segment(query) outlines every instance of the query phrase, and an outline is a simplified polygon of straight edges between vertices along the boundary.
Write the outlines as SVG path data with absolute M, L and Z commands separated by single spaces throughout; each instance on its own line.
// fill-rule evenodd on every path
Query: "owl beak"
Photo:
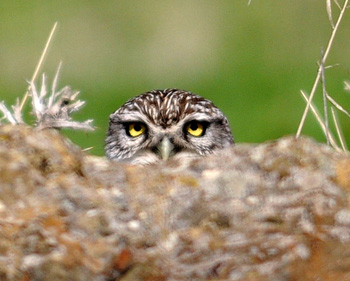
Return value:
M 174 144 L 168 139 L 170 138 L 164 137 L 157 147 L 160 155 L 163 160 L 169 160 L 167 159 L 171 156 L 174 149 Z

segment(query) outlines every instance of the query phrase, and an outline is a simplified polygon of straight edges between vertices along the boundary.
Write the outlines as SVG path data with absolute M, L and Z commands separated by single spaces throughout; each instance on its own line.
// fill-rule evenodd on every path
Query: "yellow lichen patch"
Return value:
M 181 176 L 183 177 L 179 177 L 179 179 L 180 183 L 186 186 L 193 187 L 198 187 L 198 180 L 195 178 L 188 176 Z
M 0 134 L 0 141 L 8 141 L 8 139 L 9 139 L 7 135 L 3 134 Z
M 335 179 L 336 183 L 340 186 L 347 190 L 350 190 L 350 160 L 349 158 L 339 161 L 336 165 L 336 173 L 337 175 Z

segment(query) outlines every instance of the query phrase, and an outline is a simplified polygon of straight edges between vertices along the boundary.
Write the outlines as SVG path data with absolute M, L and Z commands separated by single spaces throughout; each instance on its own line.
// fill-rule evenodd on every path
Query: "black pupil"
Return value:
M 190 125 L 190 129 L 194 131 L 198 129 L 198 124 L 196 123 L 191 123 Z
M 134 130 L 137 131 L 137 132 L 142 130 L 142 128 L 141 124 L 135 124 L 134 126 Z

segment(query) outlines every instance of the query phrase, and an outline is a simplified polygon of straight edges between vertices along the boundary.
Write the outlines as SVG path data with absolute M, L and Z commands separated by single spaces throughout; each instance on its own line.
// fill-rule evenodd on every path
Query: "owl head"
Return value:
M 164 90 L 154 90 L 135 97 L 128 101 L 110 116 L 105 148 L 107 157 L 112 160 L 136 164 L 148 164 L 153 163 L 171 158 L 178 159 L 191 158 L 209 154 L 233 144 L 233 137 L 226 117 L 212 102 L 190 92 L 176 89 L 166 89 Z

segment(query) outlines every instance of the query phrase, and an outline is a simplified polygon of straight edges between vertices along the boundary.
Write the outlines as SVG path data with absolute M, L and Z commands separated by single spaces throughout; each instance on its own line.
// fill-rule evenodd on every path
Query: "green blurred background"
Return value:
M 94 146 L 90 154 L 103 155 L 104 138 L 107 130 L 109 114 L 113 112 L 128 99 L 145 91 L 172 87 L 189 90 L 212 100 L 228 117 L 237 142 L 260 142 L 295 133 L 305 105 L 299 93 L 300 89 L 310 92 L 317 70 L 317 62 L 330 37 L 331 27 L 327 16 L 325 0 L 297 0 L 293 1 L 255 0 L 248 6 L 248 1 L 223 0 L 219 1 L 208 0 L 118 1 L 72 1 L 0 0 L 0 98 L 8 104 L 14 103 L 16 97 L 22 97 L 27 87 L 26 81 L 31 78 L 53 24 L 58 20 L 59 26 L 43 68 L 51 82 L 60 60 L 64 62 L 58 87 L 68 85 L 81 92 L 80 98 L 87 101 L 86 106 L 75 117 L 79 120 L 93 118 L 97 130 L 93 133 L 64 131 L 73 141 L 84 148 Z M 349 110 L 350 96 L 344 90 L 344 80 L 350 80 L 350 9 L 342 22 L 327 64 L 340 64 L 326 71 L 326 83 L 329 93 Z M 324 142 L 323 134 L 313 116 L 309 113 L 303 133 Z M 350 121 L 339 114 L 346 137 L 350 137 Z M 322 109 L 322 99 L 320 88 L 315 103 Z

